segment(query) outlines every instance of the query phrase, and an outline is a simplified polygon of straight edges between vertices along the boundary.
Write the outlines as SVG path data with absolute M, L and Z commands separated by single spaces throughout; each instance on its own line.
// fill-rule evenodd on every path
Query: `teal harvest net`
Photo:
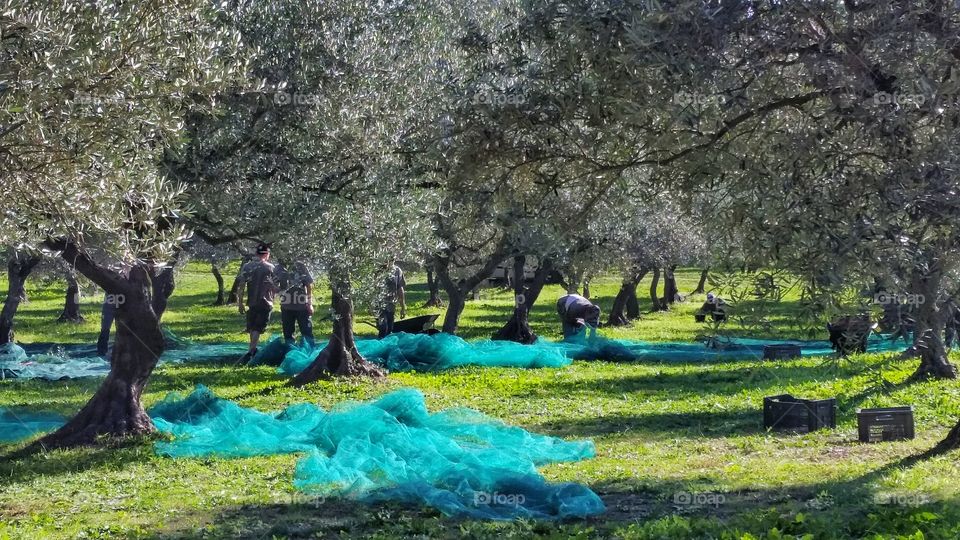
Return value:
M 368 403 L 346 402 L 327 412 L 311 404 L 294 405 L 277 414 L 262 413 L 216 397 L 201 385 L 188 397 L 172 394 L 149 411 L 159 429 L 173 435 L 173 441 L 156 443 L 157 453 L 173 457 L 236 457 L 297 452 L 306 454 L 297 464 L 293 481 L 297 488 L 312 495 L 367 501 L 389 501 L 432 506 L 447 515 L 489 519 L 584 517 L 604 512 L 604 504 L 588 487 L 573 483 L 549 484 L 535 467 L 551 463 L 577 461 L 595 456 L 592 441 L 567 441 L 524 431 L 469 409 L 459 408 L 430 413 L 419 390 L 401 389 Z
M 0 444 L 14 443 L 56 429 L 65 423 L 66 419 L 59 414 L 6 408 L 0 408 Z
M 531 345 L 489 340 L 470 341 L 448 334 L 418 334 L 396 333 L 381 339 L 360 339 L 356 341 L 358 350 L 364 357 L 393 371 L 438 371 L 463 366 L 534 368 L 554 368 L 566 366 L 574 360 L 678 362 L 705 362 L 762 358 L 764 346 L 789 344 L 800 347 L 802 356 L 829 355 L 833 352 L 828 341 L 802 340 L 770 340 L 743 338 L 721 338 L 707 344 L 699 342 L 650 342 L 612 339 L 599 336 L 593 339 L 577 336 L 558 342 L 541 339 Z M 109 362 L 97 356 L 92 346 L 40 343 L 24 345 L 7 344 L 0 347 L 0 378 L 43 379 L 56 380 L 105 375 L 109 369 Z M 246 345 L 238 343 L 205 344 L 182 339 L 167 332 L 167 349 L 160 358 L 160 363 L 236 361 L 246 350 Z M 261 348 L 250 364 L 280 366 L 280 372 L 289 375 L 298 373 L 309 365 L 326 344 L 286 344 L 276 337 Z M 902 341 L 891 341 L 887 336 L 871 335 L 868 342 L 868 352 L 902 351 L 907 345 Z
M 552 347 L 530 346 L 508 341 L 484 340 L 469 342 L 450 334 L 418 334 L 396 333 L 381 339 L 362 339 L 356 341 L 357 349 L 363 357 L 370 361 L 384 366 L 393 371 L 439 371 L 456 367 L 472 365 L 492 367 L 540 368 L 548 367 L 553 368 L 569 365 L 572 360 L 562 349 Z M 258 363 L 279 364 L 281 372 L 290 375 L 297 374 L 309 365 L 327 343 L 323 342 L 313 346 L 302 344 L 284 347 L 275 339 L 265 347 L 254 361 Z

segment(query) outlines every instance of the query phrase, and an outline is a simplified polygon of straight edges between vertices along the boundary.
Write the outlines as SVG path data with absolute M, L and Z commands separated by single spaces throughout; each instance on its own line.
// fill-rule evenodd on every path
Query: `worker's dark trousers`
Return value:
M 382 338 L 392 333 L 395 319 L 395 309 L 382 309 L 378 316 L 377 325 L 379 338 Z
M 108 350 L 111 331 L 115 317 L 116 307 L 115 302 L 105 301 L 102 306 L 101 315 L 101 328 L 97 343 L 97 354 L 102 357 L 106 357 Z
M 601 311 L 599 307 L 595 305 L 589 305 L 573 304 L 562 316 L 562 324 L 564 337 L 570 337 L 579 333 L 584 328 L 580 321 L 594 328 L 598 328 L 601 315 Z
M 284 339 L 286 343 L 291 343 L 295 341 L 293 337 L 295 330 L 295 326 L 299 326 L 300 332 L 306 342 L 312 346 L 314 343 L 314 337 L 312 319 L 307 310 L 299 310 L 281 309 L 281 320 Z

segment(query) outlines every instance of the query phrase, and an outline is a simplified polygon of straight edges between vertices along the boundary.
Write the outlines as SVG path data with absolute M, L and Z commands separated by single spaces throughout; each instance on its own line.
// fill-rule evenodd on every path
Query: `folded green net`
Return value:
M 316 496 L 339 497 L 368 502 L 389 501 L 432 506 L 447 515 L 491 519 L 584 517 L 604 512 L 604 504 L 588 487 L 576 483 L 549 484 L 536 469 L 539 465 L 588 459 L 596 454 L 591 441 L 567 441 L 524 431 L 469 409 L 459 408 L 430 413 L 419 390 L 401 389 L 368 403 L 346 402 L 327 412 L 311 404 L 294 405 L 277 414 L 262 413 L 218 398 L 202 385 L 187 397 L 172 394 L 150 411 L 158 428 L 175 436 L 172 441 L 156 443 L 157 453 L 173 457 L 236 457 L 297 452 L 306 454 L 297 464 L 293 482 L 298 489 Z

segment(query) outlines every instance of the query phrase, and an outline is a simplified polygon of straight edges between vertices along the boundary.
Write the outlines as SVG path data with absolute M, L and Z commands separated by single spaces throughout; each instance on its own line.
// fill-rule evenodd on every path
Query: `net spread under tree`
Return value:
M 303 453 L 294 470 L 294 486 L 307 493 L 327 497 L 341 497 L 364 502 L 390 501 L 432 506 L 447 515 L 483 519 L 544 519 L 585 517 L 602 513 L 605 507 L 598 496 L 580 483 L 548 483 L 535 468 L 541 465 L 590 459 L 596 454 L 591 441 L 567 441 L 524 431 L 469 409 L 459 408 L 429 413 L 422 393 L 413 389 L 397 390 L 369 403 L 346 402 L 326 411 L 310 403 L 295 404 L 276 414 L 263 413 L 214 396 L 207 388 L 199 387 L 189 396 L 171 395 L 150 410 L 159 430 L 173 435 L 173 441 L 156 443 L 157 453 L 177 458 L 240 457 L 286 453 Z

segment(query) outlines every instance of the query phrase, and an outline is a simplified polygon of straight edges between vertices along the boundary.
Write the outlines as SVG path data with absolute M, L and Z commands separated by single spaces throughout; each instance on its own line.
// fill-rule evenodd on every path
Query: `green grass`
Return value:
M 302 389 L 287 388 L 271 368 L 240 369 L 215 365 L 164 366 L 157 371 L 144 398 L 151 405 L 170 391 L 188 391 L 199 382 L 244 405 L 274 411 L 294 402 L 311 401 L 326 407 L 346 399 L 369 399 L 395 388 L 413 386 L 423 391 L 432 409 L 466 405 L 530 430 L 568 438 L 591 438 L 597 445 L 596 459 L 542 468 L 549 480 L 585 482 L 601 495 L 608 507 L 607 515 L 585 521 L 489 523 L 446 519 L 433 510 L 332 501 L 317 505 L 292 489 L 294 455 L 228 460 L 174 460 L 155 456 L 148 441 L 120 447 L 58 451 L 0 463 L 0 538 L 162 538 L 445 537 L 797 538 L 960 538 L 960 452 L 916 462 L 909 457 L 933 446 L 960 417 L 960 383 L 939 381 L 900 385 L 916 366 L 915 361 L 891 361 L 888 355 L 864 355 L 839 363 L 810 358 L 767 365 L 758 361 L 699 364 L 577 362 L 567 368 L 535 370 L 468 368 L 437 374 L 392 374 L 383 384 L 364 381 L 321 382 Z M 242 319 L 234 307 L 211 307 L 214 280 L 199 265 L 182 272 L 165 321 L 177 334 L 203 341 L 242 341 Z M 100 297 L 93 295 L 83 305 L 89 321 L 78 326 L 53 323 L 62 302 L 59 284 L 29 290 L 30 301 L 18 316 L 18 340 L 30 341 L 92 342 L 98 326 Z M 838 428 L 805 435 L 778 435 L 762 430 L 762 397 L 785 392 L 811 397 L 838 397 Z M 19 406 L 70 413 L 76 411 L 96 389 L 97 381 L 42 382 L 0 381 L 0 406 Z M 912 403 L 916 410 L 918 437 L 912 441 L 866 445 L 856 443 L 856 408 Z M 609 330 L 614 337 L 653 340 L 688 340 L 705 330 L 691 318 L 703 297 L 696 297 L 666 313 L 647 314 L 633 327 Z M 463 336 L 488 337 L 507 318 L 512 302 L 510 292 L 489 290 L 468 305 L 461 324 Z M 532 315 L 533 329 L 549 338 L 559 334 L 552 304 L 563 291 L 550 286 Z M 605 278 L 591 288 L 606 312 L 619 283 Z M 717 504 L 694 506 L 674 503 L 678 493 L 714 494 Z M 790 335 L 793 305 L 790 299 L 777 312 L 776 334 Z M 410 287 L 410 303 L 417 307 L 427 298 L 419 279 Z M 681 292 L 694 288 L 697 271 L 679 272 Z M 358 323 L 358 333 L 373 334 L 373 328 Z M 318 333 L 328 331 L 329 323 L 320 323 Z M 879 504 L 892 496 L 898 504 Z M 879 374 L 894 385 L 880 384 Z

